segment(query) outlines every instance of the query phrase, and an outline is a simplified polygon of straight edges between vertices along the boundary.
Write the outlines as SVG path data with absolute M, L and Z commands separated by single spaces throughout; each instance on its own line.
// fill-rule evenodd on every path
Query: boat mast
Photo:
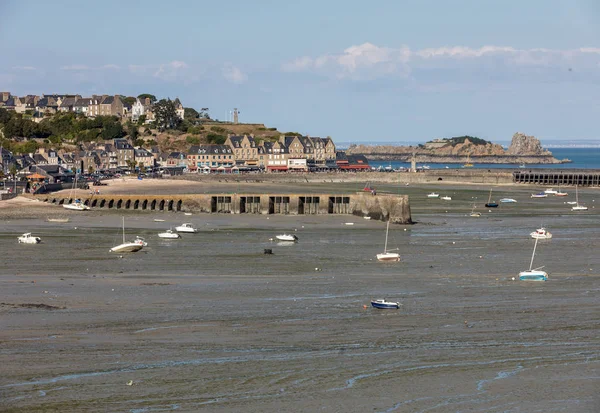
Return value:
M 535 240 L 534 247 L 531 260 L 530 265 L 529 271 L 532 271 L 532 269 L 535 253 L 537 245 L 538 239 L 537 237 Z
M 124 216 L 122 217 L 122 221 L 123 237 L 123 245 L 125 242 L 125 233 L 124 220 Z
M 488 204 L 490 203 L 491 199 L 492 192 L 492 188 L 491 187 L 488 200 Z
M 390 220 L 388 219 L 386 230 L 386 234 L 384 250 L 384 254 L 387 253 L 387 248 L 388 236 Z

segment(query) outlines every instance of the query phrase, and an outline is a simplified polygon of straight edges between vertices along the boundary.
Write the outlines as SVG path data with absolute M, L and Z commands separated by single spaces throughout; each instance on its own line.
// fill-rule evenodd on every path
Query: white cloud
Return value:
M 248 76 L 239 68 L 234 66 L 228 65 L 222 69 L 222 74 L 224 78 L 230 82 L 237 84 L 242 84 L 248 80 Z
M 16 66 L 12 67 L 13 70 L 26 71 L 32 71 L 36 70 L 36 68 L 32 66 Z
M 580 68 L 595 68 L 600 62 L 600 48 L 586 47 L 565 50 L 544 48 L 518 49 L 513 47 L 488 45 L 477 48 L 462 46 L 449 46 L 412 50 L 405 45 L 396 48 L 382 47 L 369 43 L 362 44 L 349 47 L 342 52 L 313 57 L 304 56 L 282 64 L 281 69 L 287 72 L 311 72 L 334 78 L 362 80 L 394 76 L 407 77 L 412 73 L 421 69 L 441 69 L 468 67 L 474 68 L 507 67 L 533 67 L 558 68 L 576 66 Z
M 79 71 L 88 70 L 90 69 L 88 66 L 80 64 L 75 64 L 71 65 L 62 66 L 61 69 L 61 70 L 74 71 Z
M 154 73 L 154 77 L 160 78 L 164 80 L 173 81 L 180 77 L 185 70 L 189 68 L 189 67 L 185 62 L 181 61 L 173 61 L 168 63 L 162 64 L 159 65 L 157 70 Z

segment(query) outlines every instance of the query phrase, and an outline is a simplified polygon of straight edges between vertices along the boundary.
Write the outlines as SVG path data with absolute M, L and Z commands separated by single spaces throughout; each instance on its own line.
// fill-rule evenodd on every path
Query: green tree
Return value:
M 9 169 L 9 172 L 13 179 L 14 181 L 16 178 L 17 172 L 18 172 L 17 168 L 15 164 L 12 164 Z
M 136 98 L 134 97 L 123 97 L 121 98 L 123 103 L 128 105 L 131 106 L 136 102 Z
M 138 118 L 137 125 L 140 126 L 144 125 L 144 124 L 146 120 L 146 115 L 144 115 L 146 114 L 142 115 Z
M 155 103 L 157 100 L 156 96 L 151 94 L 141 94 L 137 96 L 140 100 L 148 98 L 150 99 L 151 103 Z
M 189 120 L 193 120 L 201 118 L 199 112 L 192 108 L 184 108 L 184 119 Z
M 126 131 L 129 136 L 130 136 L 131 140 L 135 140 L 137 139 L 139 135 L 139 131 L 137 125 L 131 122 L 132 121 L 127 121 L 126 125 Z
M 88 168 L 88 173 L 91 174 L 94 172 L 94 168 L 93 165 L 89 165 Z
M 11 114 L 12 113 L 7 110 L 3 108 L 0 108 L 0 124 L 6 124 L 12 118 Z
M 222 135 L 210 133 L 207 136 L 207 141 L 208 139 L 209 143 L 216 144 L 224 144 L 226 140 L 226 137 Z
M 153 111 L 155 115 L 155 122 L 158 126 L 160 130 L 172 129 L 177 128 L 181 120 L 178 116 L 176 111 L 175 104 L 169 99 L 162 99 L 153 106 Z
M 111 122 L 105 124 L 100 135 L 101 135 L 102 139 L 106 140 L 110 140 L 117 139 L 123 137 L 125 133 L 122 126 L 120 122 Z
M 128 166 L 131 171 L 135 171 L 136 165 L 137 165 L 135 160 L 133 158 L 132 160 L 128 160 L 127 163 Z
M 196 136 L 187 136 L 186 138 L 186 142 L 189 144 L 196 145 L 200 143 L 200 138 Z

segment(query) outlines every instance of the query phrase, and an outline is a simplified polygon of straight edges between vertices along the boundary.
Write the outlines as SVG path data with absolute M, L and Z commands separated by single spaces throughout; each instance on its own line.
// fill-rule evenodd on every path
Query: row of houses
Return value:
M 81 144 L 78 151 L 68 152 L 61 150 L 48 150 L 41 148 L 35 153 L 23 155 L 14 155 L 5 149 L 0 148 L 2 156 L 2 168 L 6 175 L 13 164 L 24 175 L 33 172 L 42 173 L 39 169 L 49 168 L 62 173 L 70 172 L 123 171 L 148 171 L 161 167 L 166 169 L 194 173 L 229 173 L 243 171 L 270 172 L 300 171 L 353 170 L 370 170 L 366 157 L 358 155 L 347 155 L 342 151 L 337 151 L 331 138 L 324 138 L 301 136 L 282 136 L 276 142 L 256 141 L 252 135 L 235 136 L 230 135 L 224 144 L 193 145 L 187 152 L 162 152 L 156 147 L 149 149 L 133 146 L 127 139 L 116 139 L 111 142 Z
M 79 95 L 62 95 L 58 94 L 40 95 L 29 95 L 21 97 L 14 96 L 9 92 L 0 92 L 0 107 L 20 113 L 32 115 L 32 119 L 38 122 L 59 112 L 70 112 L 82 114 L 88 117 L 105 116 L 116 116 L 122 118 L 129 118 L 136 123 L 144 115 L 147 123 L 154 121 L 153 104 L 149 98 L 137 99 L 133 104 L 128 103 L 121 95 L 93 95 L 89 97 L 83 97 Z M 178 97 L 174 102 L 177 114 L 182 120 L 184 117 L 184 108 Z

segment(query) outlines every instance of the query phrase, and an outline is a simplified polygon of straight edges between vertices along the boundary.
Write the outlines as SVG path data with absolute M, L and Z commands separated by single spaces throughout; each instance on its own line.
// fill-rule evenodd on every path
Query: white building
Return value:
M 145 108 L 139 98 L 137 98 L 135 103 L 132 106 L 131 112 L 132 116 L 132 121 L 136 122 L 141 116 L 145 114 Z

